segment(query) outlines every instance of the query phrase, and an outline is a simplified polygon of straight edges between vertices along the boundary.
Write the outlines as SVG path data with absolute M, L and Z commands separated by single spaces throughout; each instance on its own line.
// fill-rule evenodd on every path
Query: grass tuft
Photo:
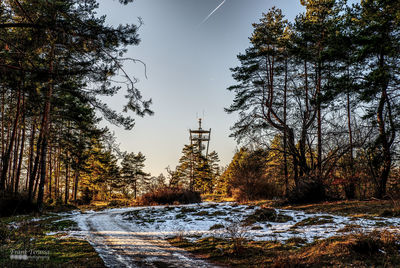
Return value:
M 225 226 L 221 224 L 214 224 L 216 225 L 212 225 L 209 229 L 210 230 L 214 230 L 223 229 Z
M 294 219 L 290 216 L 285 215 L 277 213 L 275 209 L 271 208 L 261 208 L 256 210 L 253 214 L 251 214 L 244 220 L 245 224 L 249 225 L 253 224 L 257 222 L 287 222 L 292 220 Z

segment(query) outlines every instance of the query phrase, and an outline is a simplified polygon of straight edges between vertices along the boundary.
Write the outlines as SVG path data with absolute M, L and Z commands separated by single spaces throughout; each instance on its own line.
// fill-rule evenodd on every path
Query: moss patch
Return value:
M 45 236 L 45 233 L 51 231 L 62 231 L 74 228 L 75 222 L 68 220 L 62 220 L 57 216 L 48 216 L 38 221 L 28 221 L 22 217 L 10 219 L 6 218 L 0 219 L 0 225 L 7 226 L 6 232 L 0 244 L 0 267 L 105 267 L 101 259 L 89 243 L 85 241 L 71 238 L 63 239 L 58 235 Z M 28 256 L 32 254 L 40 257 L 32 257 L 27 260 L 10 260 L 11 251 L 26 251 Z M 4 222 L 16 222 L 18 229 L 10 229 Z

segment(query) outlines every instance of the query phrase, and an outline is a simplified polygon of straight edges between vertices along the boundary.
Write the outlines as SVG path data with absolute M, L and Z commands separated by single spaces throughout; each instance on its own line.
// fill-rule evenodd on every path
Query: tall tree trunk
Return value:
M 299 166 L 298 159 L 298 155 L 296 147 L 294 140 L 294 134 L 293 129 L 289 128 L 287 128 L 288 148 L 291 153 L 293 166 L 294 174 L 294 181 L 296 189 L 298 189 L 299 185 L 299 179 L 298 172 Z
M 48 193 L 50 200 L 52 197 L 52 167 L 53 169 L 52 162 L 52 148 L 50 147 L 49 157 L 48 162 L 49 162 L 49 166 L 48 183 Z
M 5 105 L 6 107 L 5 98 L 5 89 L 2 89 L 2 94 L 1 113 L 1 151 L 1 155 L 2 157 L 5 153 Z M 3 171 L 3 161 L 1 157 L 1 165 Z
M 45 108 L 43 118 L 43 137 L 41 153 L 40 168 L 39 187 L 37 201 L 37 206 L 39 211 L 43 210 L 42 209 L 44 194 L 44 187 L 46 178 L 47 162 L 47 156 L 48 144 L 50 124 L 50 113 L 52 93 L 53 89 L 52 85 L 50 85 L 46 98 Z
M 322 127 L 322 121 L 321 100 L 321 85 L 322 81 L 321 74 L 321 63 L 318 63 L 317 76 L 317 89 L 316 87 L 317 93 L 317 144 L 317 179 L 320 180 L 322 179 Z
M 285 63 L 285 80 L 284 91 L 283 114 L 284 130 L 283 145 L 284 149 L 284 153 L 283 157 L 284 159 L 284 169 L 285 189 L 285 196 L 288 196 L 289 192 L 289 177 L 288 173 L 287 148 L 287 92 L 288 72 L 288 62 L 286 58 Z
M 351 110 L 350 93 L 348 89 L 346 98 L 347 104 L 347 122 L 348 126 L 349 142 L 350 150 L 349 154 L 350 160 L 349 158 L 350 174 L 350 178 L 348 182 L 348 186 L 347 184 L 345 189 L 346 197 L 349 199 L 354 199 L 355 197 L 355 171 L 354 164 L 353 139 L 353 135 L 351 123 Z
M 134 182 L 134 199 L 138 198 L 137 197 L 137 179 L 135 179 Z
M 34 117 L 32 124 L 30 141 L 29 146 L 29 153 L 28 166 L 26 180 L 26 184 L 25 188 L 28 192 L 30 197 L 33 187 L 32 173 L 33 169 L 34 151 L 34 143 L 36 132 L 36 120 Z
M 37 192 L 39 181 L 40 172 L 41 172 L 40 166 L 39 166 L 37 174 L 34 176 L 36 176 L 35 179 L 35 183 L 33 193 L 33 197 L 36 197 L 37 196 Z M 40 161 L 40 158 L 39 159 Z
M 18 161 L 19 157 L 18 158 L 18 153 L 20 145 L 21 140 L 22 130 L 20 129 L 18 129 L 14 150 L 12 157 L 12 167 L 10 171 L 11 180 L 10 181 L 9 188 L 10 194 L 14 194 L 14 190 L 16 177 Z
M 392 162 L 392 156 L 391 147 L 394 141 L 396 132 L 395 131 L 395 127 L 393 119 L 392 110 L 388 96 L 387 89 L 389 81 L 385 81 L 382 85 L 381 94 L 377 111 L 377 120 L 379 131 L 379 136 L 378 140 L 382 146 L 383 154 L 383 165 L 381 173 L 379 177 L 379 184 L 376 190 L 375 196 L 378 198 L 384 198 L 386 194 L 386 185 L 390 174 Z M 385 70 L 385 59 L 382 51 L 379 60 L 380 71 Z M 386 111 L 390 126 L 387 130 L 386 128 L 385 119 L 385 104 L 386 106 Z M 390 131 L 390 133 L 387 132 Z
M 61 147 L 60 149 L 59 147 L 57 156 L 55 160 L 56 162 L 55 167 L 56 165 L 55 178 L 55 198 L 57 199 L 59 196 L 59 185 L 61 170 Z
M 65 171 L 65 194 L 64 203 L 67 204 L 68 204 L 69 194 L 69 164 L 68 153 L 67 151 L 66 158 L 67 156 Z
M 390 173 L 392 158 L 390 149 L 391 145 L 389 144 L 388 137 L 386 130 L 384 118 L 384 107 L 386 102 L 387 94 L 386 89 L 383 89 L 381 95 L 377 115 L 377 119 L 379 130 L 379 140 L 382 146 L 383 152 L 383 163 L 382 172 L 380 173 L 378 185 L 376 190 L 375 197 L 379 198 L 383 198 L 386 193 L 386 186 L 388 178 Z
M 24 126 L 22 134 L 21 142 L 21 146 L 19 156 L 18 165 L 17 169 L 15 185 L 14 190 L 15 193 L 18 193 L 20 178 L 21 170 L 22 166 L 24 149 L 25 139 L 25 126 Z M 22 120 L 25 121 L 25 120 L 26 119 Z
M 18 91 L 16 113 L 15 119 L 9 145 L 8 144 L 8 148 L 5 153 L 2 157 L 2 161 L 3 165 L 0 180 L 0 192 L 4 192 L 5 190 L 5 185 L 9 166 L 11 153 L 14 143 L 16 135 L 17 129 L 20 113 L 21 93 L 21 88 L 19 88 Z
M 51 77 L 48 84 L 49 84 L 45 100 L 45 104 L 44 109 L 42 125 L 41 132 L 42 130 L 42 141 L 41 160 L 40 164 L 41 170 L 39 184 L 39 188 L 37 200 L 37 207 L 40 212 L 42 209 L 44 194 L 44 187 L 46 178 L 47 158 L 47 154 L 49 138 L 50 133 L 51 115 L 50 113 L 51 109 L 51 104 L 53 95 L 54 83 L 53 77 L 54 67 L 54 54 L 55 44 L 53 43 L 50 48 L 49 71 Z
M 22 121 L 22 127 L 23 127 L 22 131 L 21 144 L 18 163 L 16 174 L 16 178 L 15 182 L 14 191 L 16 193 L 18 193 L 19 187 L 20 177 L 23 159 L 24 150 L 26 131 L 26 122 L 25 103 L 25 94 L 23 94 L 22 98 L 23 103 L 22 116 L 23 116 Z
M 39 132 L 39 136 L 36 147 L 36 154 L 34 162 L 32 163 L 33 167 L 32 167 L 29 179 L 28 194 L 28 199 L 31 201 L 33 201 L 36 191 L 34 188 L 36 180 L 39 167 L 39 163 L 41 147 L 41 142 L 42 138 Z
M 79 183 L 79 172 L 78 168 L 76 168 L 75 173 L 74 188 L 74 201 L 76 204 L 77 200 L 78 185 Z

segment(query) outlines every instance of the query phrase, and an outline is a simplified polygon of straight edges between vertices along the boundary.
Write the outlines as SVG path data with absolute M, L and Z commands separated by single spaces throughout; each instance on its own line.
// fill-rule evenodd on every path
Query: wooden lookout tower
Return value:
M 207 160 L 208 156 L 208 153 L 211 133 L 211 129 L 207 130 L 203 130 L 202 127 L 202 120 L 200 117 L 199 122 L 199 127 L 197 130 L 193 130 L 189 129 L 190 137 L 190 144 L 192 149 L 190 161 L 190 186 L 189 184 L 190 190 L 193 190 L 194 182 L 194 165 L 195 161 L 199 161 L 198 157 L 195 157 L 194 151 L 196 150 L 200 155 L 204 155 Z M 205 154 L 203 154 L 204 149 L 205 150 Z
M 211 129 L 207 130 L 203 130 L 202 127 L 202 120 L 200 117 L 199 122 L 199 129 L 195 130 L 189 130 L 190 134 L 190 138 L 191 146 L 195 147 L 202 154 L 205 149 L 206 149 L 205 156 L 207 159 L 208 155 L 209 145 L 211 133 Z

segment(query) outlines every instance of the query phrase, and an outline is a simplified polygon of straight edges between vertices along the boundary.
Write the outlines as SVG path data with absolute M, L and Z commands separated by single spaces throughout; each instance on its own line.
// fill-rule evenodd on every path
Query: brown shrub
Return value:
M 180 204 L 201 203 L 201 197 L 199 192 L 191 191 L 186 189 L 178 188 L 165 188 L 161 189 L 158 189 L 145 194 L 139 198 L 139 204 L 144 205 L 165 205 Z

